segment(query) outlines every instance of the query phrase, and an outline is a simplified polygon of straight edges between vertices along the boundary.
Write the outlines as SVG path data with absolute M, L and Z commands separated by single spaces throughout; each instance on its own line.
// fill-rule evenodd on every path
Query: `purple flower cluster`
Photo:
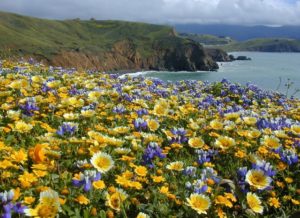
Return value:
M 298 162 L 298 155 L 292 150 L 283 150 L 279 152 L 279 153 L 281 160 L 289 165 L 297 164 Z
M 64 136 L 70 136 L 75 135 L 73 134 L 77 131 L 78 127 L 77 124 L 69 122 L 62 122 L 64 123 L 60 126 L 59 127 L 57 131 L 56 132 L 58 135 L 63 137 Z
M 119 114 L 123 114 L 126 110 L 124 106 L 120 104 L 116 106 L 115 106 L 112 111 L 113 111 L 113 113 Z
M 194 190 L 191 192 L 199 194 L 206 192 L 208 188 L 207 184 L 202 180 L 200 179 L 198 179 L 194 181 L 193 184 L 189 182 L 186 182 L 185 187 L 186 185 L 186 188 Z
M 86 193 L 87 192 L 92 189 L 92 182 L 97 181 L 101 179 L 101 173 L 94 170 L 87 170 L 82 173 L 80 171 L 80 178 L 73 178 L 72 180 L 72 184 L 76 187 L 82 187 L 83 185 L 83 189 Z
M 138 115 L 139 116 L 147 115 L 148 114 L 148 110 L 144 108 L 137 110 L 136 112 Z
M 138 118 L 133 121 L 133 122 L 135 129 L 139 131 L 146 130 L 147 128 L 147 123 L 144 119 L 140 118 Z
M 146 165 L 152 168 L 154 167 L 153 160 L 156 157 L 160 158 L 164 158 L 166 157 L 162 152 L 161 148 L 159 147 L 157 143 L 153 142 L 151 142 L 147 147 L 144 152 L 143 156 L 142 157 L 143 161 L 142 162 L 143 165 Z
M 187 133 L 185 129 L 183 128 L 173 128 L 171 131 L 174 136 L 172 137 L 170 141 L 172 143 L 170 144 L 175 143 L 184 143 L 188 141 L 188 137 L 187 139 L 186 134 Z
M 24 214 L 24 210 L 28 208 L 27 207 L 22 205 L 20 202 L 15 203 L 13 202 L 14 192 L 15 191 L 11 190 L 9 192 L 5 191 L 0 193 L 0 208 L 1 218 L 11 218 L 13 213 L 16 213 L 20 215 Z
M 55 78 L 51 77 L 52 78 L 48 78 L 42 85 L 42 90 L 41 88 L 42 92 L 47 92 L 52 90 L 53 89 L 49 87 L 48 88 L 47 83 L 55 80 Z
M 256 124 L 259 130 L 269 128 L 272 130 L 280 130 L 286 127 L 288 127 L 288 129 L 291 125 L 291 121 L 285 118 L 280 118 L 269 120 L 271 119 L 262 118 L 261 119 L 260 118 Z
M 35 111 L 38 111 L 39 109 L 39 108 L 36 104 L 36 102 L 34 98 L 28 98 L 26 102 L 24 103 L 26 104 L 20 105 L 20 109 L 22 110 L 23 114 L 27 115 L 28 116 L 33 116 Z
M 215 150 L 211 149 L 207 150 L 208 151 L 201 149 L 197 149 L 199 150 L 196 150 L 197 155 L 198 153 L 198 158 L 197 160 L 198 164 L 201 164 L 212 161 L 213 157 L 219 153 Z
M 188 176 L 195 177 L 196 175 L 197 168 L 192 166 L 189 166 L 185 168 L 183 172 L 184 174 Z
M 241 189 L 244 193 L 246 193 L 249 187 L 249 186 L 246 182 L 245 180 L 246 176 L 246 175 L 248 171 L 247 167 L 242 167 L 238 169 L 237 174 L 238 180 L 238 184 Z

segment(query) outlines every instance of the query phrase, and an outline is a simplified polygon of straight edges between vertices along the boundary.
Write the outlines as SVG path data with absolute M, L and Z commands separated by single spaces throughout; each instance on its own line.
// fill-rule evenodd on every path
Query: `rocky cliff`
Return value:
M 180 71 L 195 71 L 199 70 L 210 71 L 218 69 L 218 66 L 211 56 L 210 57 L 200 45 L 192 41 L 183 43 L 175 37 L 169 37 L 165 39 L 156 41 L 152 44 L 152 50 L 149 54 L 145 55 L 140 52 L 140 48 L 131 40 L 126 39 L 115 43 L 110 51 L 96 53 L 85 51 L 82 52 L 78 51 L 63 51 L 56 55 L 51 59 L 46 62 L 51 65 L 68 67 L 73 66 L 79 68 L 94 69 L 106 71 L 137 70 L 157 70 Z M 165 46 L 168 44 L 167 40 L 171 41 L 175 40 L 176 42 L 169 46 Z

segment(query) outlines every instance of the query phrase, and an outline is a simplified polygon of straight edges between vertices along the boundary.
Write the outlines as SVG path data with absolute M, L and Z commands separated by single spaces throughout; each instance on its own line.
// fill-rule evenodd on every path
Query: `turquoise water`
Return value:
M 216 72 L 167 72 L 163 71 L 157 72 L 143 72 L 141 73 L 147 77 L 155 77 L 164 80 L 176 81 L 181 80 L 199 80 L 212 82 L 221 80 L 225 78 L 233 82 L 237 82 L 245 85 L 247 82 L 251 82 L 257 85 L 261 88 L 269 90 L 276 90 L 285 94 L 287 93 L 287 88 L 285 85 L 289 80 L 294 83 L 288 91 L 288 96 L 294 93 L 296 89 L 300 89 L 300 53 L 276 53 L 254 52 L 233 52 L 233 56 L 245 55 L 253 59 L 250 61 L 237 61 L 225 63 L 219 63 L 220 69 Z M 294 96 L 300 97 L 300 91 Z

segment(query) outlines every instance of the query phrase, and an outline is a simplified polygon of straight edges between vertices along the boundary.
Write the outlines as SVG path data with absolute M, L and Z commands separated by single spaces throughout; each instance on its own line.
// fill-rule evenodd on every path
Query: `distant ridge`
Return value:
M 210 34 L 217 36 L 227 36 L 234 39 L 239 41 L 243 41 L 252 39 L 257 38 L 285 38 L 300 39 L 300 26 L 283 26 L 279 27 L 261 26 L 249 26 L 217 24 L 206 25 L 204 24 L 174 24 L 175 28 L 177 32 L 184 33 Z

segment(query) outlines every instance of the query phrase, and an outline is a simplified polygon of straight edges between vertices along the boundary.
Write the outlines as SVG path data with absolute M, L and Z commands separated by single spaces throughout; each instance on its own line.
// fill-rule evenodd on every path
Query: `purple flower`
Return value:
M 38 111 L 39 109 L 39 108 L 36 104 L 35 98 L 28 98 L 26 102 L 24 103 L 26 104 L 20 105 L 20 109 L 22 110 L 23 114 L 27 115 L 28 116 L 33 116 L 35 111 Z
M 186 170 L 185 168 L 183 172 L 185 175 L 195 177 L 196 176 L 196 172 L 197 168 L 192 166 L 187 167 Z
M 154 166 L 153 162 L 152 162 L 155 157 L 161 158 L 165 158 L 165 156 L 162 152 L 161 148 L 155 142 L 151 142 L 147 147 L 144 152 L 143 157 L 142 155 L 143 160 L 142 163 L 143 165 L 147 165 L 152 168 Z
M 281 160 L 289 165 L 297 164 L 298 162 L 298 156 L 294 151 L 290 150 L 284 150 L 279 152 Z
M 8 191 L 5 191 L 0 193 L 0 206 L 2 206 L 2 208 L 0 207 L 1 218 L 11 218 L 13 213 L 15 213 L 20 214 L 18 215 L 24 214 L 24 210 L 28 208 L 27 207 L 22 205 L 21 203 L 17 202 L 16 203 L 12 202 L 14 195 L 14 191 L 12 190 Z
M 135 129 L 137 129 L 139 131 L 147 129 L 147 123 L 144 119 L 140 118 L 138 118 L 133 121 L 133 122 Z
M 197 162 L 200 164 L 202 164 L 206 162 L 210 162 L 214 157 L 214 156 L 218 154 L 218 152 L 214 150 L 211 149 L 207 151 L 201 149 L 197 149 L 199 150 L 196 150 L 197 155 L 198 153 L 198 157 Z
M 120 104 L 118 105 L 115 107 L 114 107 L 112 111 L 117 114 L 123 114 L 126 110 L 124 106 Z
M 63 122 L 63 123 L 58 129 L 56 133 L 60 136 L 70 136 L 74 134 L 77 130 L 78 129 L 78 125 L 74 123 L 70 122 Z
M 137 116 L 147 115 L 148 114 L 148 110 L 143 108 L 141 109 L 136 111 L 136 113 L 139 115 Z
M 188 138 L 186 136 L 186 130 L 184 130 L 184 128 L 175 128 L 171 130 L 171 131 L 174 136 L 172 137 L 170 142 L 173 143 L 183 143 L 188 141 Z
M 72 180 L 72 184 L 77 187 L 79 187 L 83 186 L 84 191 L 87 192 L 92 189 L 92 182 L 97 181 L 101 179 L 101 173 L 97 172 L 94 170 L 87 170 L 82 173 L 80 171 L 79 178 L 73 178 Z

